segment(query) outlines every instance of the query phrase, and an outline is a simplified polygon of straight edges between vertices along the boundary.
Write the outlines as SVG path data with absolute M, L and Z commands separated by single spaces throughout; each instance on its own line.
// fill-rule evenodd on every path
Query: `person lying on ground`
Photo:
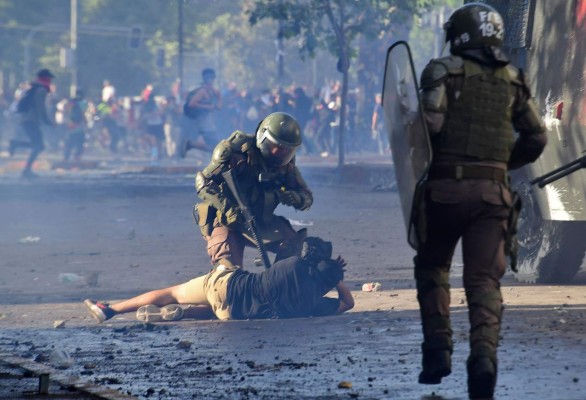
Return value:
M 331 243 L 314 237 L 307 237 L 304 243 L 301 257 L 292 257 L 276 262 L 271 268 L 259 273 L 248 272 L 237 266 L 218 264 L 207 274 L 178 285 L 144 293 L 133 298 L 111 305 L 87 299 L 84 303 L 93 317 L 100 323 L 119 314 L 137 311 L 137 319 L 147 322 L 174 321 L 186 317 L 200 319 L 208 319 L 214 315 L 221 320 L 228 320 L 309 317 L 323 316 L 341 313 L 353 308 L 354 300 L 350 291 L 343 281 L 345 260 L 339 256 L 335 259 L 331 259 L 332 251 Z M 333 288 L 337 289 L 338 299 L 324 296 Z M 189 305 L 184 308 L 179 305 Z

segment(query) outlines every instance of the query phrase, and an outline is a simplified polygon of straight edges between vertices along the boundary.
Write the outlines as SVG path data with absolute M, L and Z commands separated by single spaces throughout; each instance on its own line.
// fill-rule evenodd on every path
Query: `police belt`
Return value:
M 507 171 L 503 169 L 499 168 L 483 166 L 465 166 L 461 165 L 453 166 L 433 166 L 428 173 L 428 180 L 449 179 L 453 179 L 457 180 L 466 179 L 487 179 L 505 184 L 507 183 Z

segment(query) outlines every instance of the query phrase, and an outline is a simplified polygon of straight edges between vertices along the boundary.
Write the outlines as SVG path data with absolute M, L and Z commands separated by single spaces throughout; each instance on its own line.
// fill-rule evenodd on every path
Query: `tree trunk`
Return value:
M 341 101 L 338 131 L 338 170 L 340 171 L 342 166 L 344 165 L 345 147 L 344 135 L 345 129 L 346 109 L 348 86 L 348 79 L 349 59 L 346 44 L 346 40 L 344 28 L 345 13 L 343 1 L 339 3 L 339 24 L 336 20 L 333 13 L 330 1 L 326 0 L 325 3 L 325 12 L 336 35 L 340 51 L 339 54 L 338 68 L 343 75 Z
M 343 69 L 343 77 L 342 84 L 341 103 L 340 114 L 338 132 L 338 140 L 339 144 L 338 151 L 338 168 L 340 168 L 344 165 L 345 159 L 345 130 L 346 110 L 348 87 L 348 74 L 347 61 L 342 61 Z M 342 54 L 342 58 L 346 58 L 346 56 Z

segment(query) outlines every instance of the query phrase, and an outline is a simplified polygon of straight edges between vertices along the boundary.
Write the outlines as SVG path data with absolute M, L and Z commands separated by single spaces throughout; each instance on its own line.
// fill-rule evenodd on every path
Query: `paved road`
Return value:
M 461 262 L 455 259 L 452 296 L 455 336 L 454 373 L 436 387 L 417 385 L 420 333 L 412 276 L 412 250 L 405 245 L 402 217 L 395 192 L 368 190 L 377 185 L 375 180 L 362 185 L 331 185 L 328 171 L 317 168 L 307 173 L 317 201 L 308 213 L 296 212 L 285 208 L 279 211 L 297 225 L 334 242 L 334 251 L 343 254 L 349 263 L 346 277 L 356 296 L 356 308 L 346 315 L 312 319 L 257 321 L 190 321 L 153 325 L 135 322 L 130 314 L 98 326 L 84 311 L 81 301 L 87 297 L 114 301 L 151 289 L 180 282 L 207 271 L 209 266 L 203 245 L 189 214 L 194 198 L 191 175 L 160 175 L 99 173 L 52 175 L 32 184 L 8 177 L 0 182 L 0 353 L 51 364 L 50 355 L 56 349 L 66 350 L 74 364 L 60 373 L 140 398 L 273 399 L 466 399 L 465 372 L 467 320 L 461 282 Z M 583 399 L 586 392 L 584 349 L 585 276 L 580 274 L 573 285 L 558 287 L 517 285 L 508 277 L 504 286 L 506 308 L 497 399 Z M 382 282 L 383 292 L 360 292 L 361 284 L 374 281 Z M 352 388 L 337 388 L 341 381 L 350 381 Z M 65 321 L 62 328 L 53 328 L 57 320 Z M 249 263 L 254 254 L 247 252 Z

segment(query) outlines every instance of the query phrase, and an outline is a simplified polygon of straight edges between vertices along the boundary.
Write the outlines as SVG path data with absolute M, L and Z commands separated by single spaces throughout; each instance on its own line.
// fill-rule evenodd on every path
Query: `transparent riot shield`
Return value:
M 422 204 L 419 200 L 420 189 L 424 181 L 431 162 L 431 146 L 425 122 L 418 90 L 417 80 L 409 47 L 405 41 L 399 41 L 391 46 L 387 52 L 382 99 L 387 132 L 392 153 L 398 191 L 407 232 L 407 239 L 412 248 L 417 249 L 422 240 L 420 227 L 423 220 L 418 217 L 422 211 Z

